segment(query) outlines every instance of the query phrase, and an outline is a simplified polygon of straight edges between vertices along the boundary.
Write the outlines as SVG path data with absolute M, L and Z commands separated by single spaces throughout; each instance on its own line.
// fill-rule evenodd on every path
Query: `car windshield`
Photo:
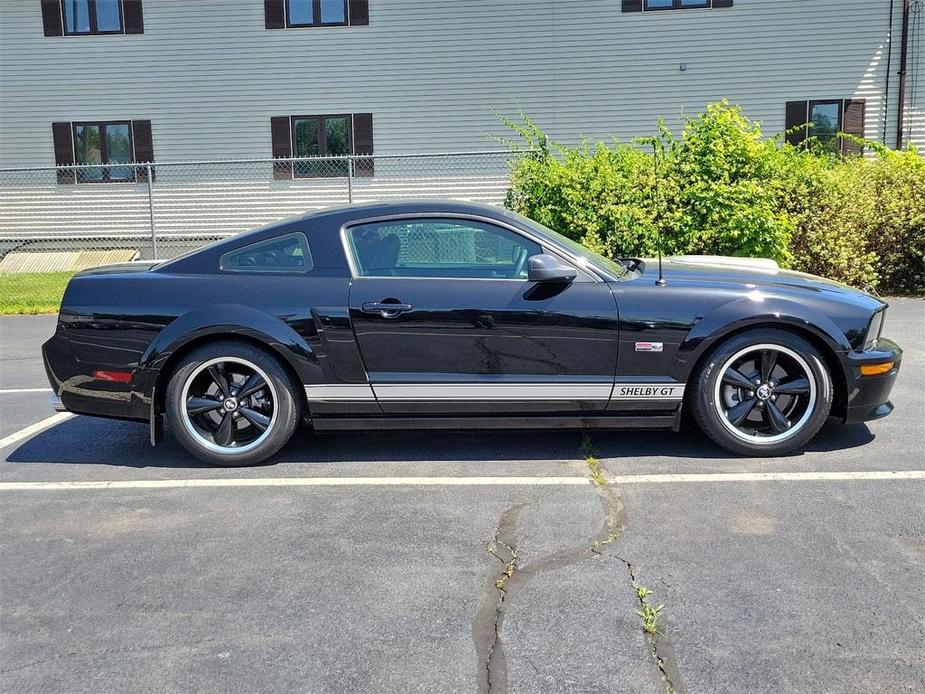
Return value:
M 505 210 L 506 215 L 516 219 L 529 226 L 539 229 L 572 252 L 590 263 L 608 272 L 618 278 L 627 275 L 627 268 L 620 263 L 594 252 L 577 242 L 553 230 L 538 222 L 513 211 Z

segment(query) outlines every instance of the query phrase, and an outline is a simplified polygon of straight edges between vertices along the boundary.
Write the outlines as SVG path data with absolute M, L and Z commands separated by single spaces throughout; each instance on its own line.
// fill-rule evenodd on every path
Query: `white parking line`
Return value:
M 665 474 L 616 476 L 607 479 L 616 484 L 640 484 L 746 482 L 787 481 L 849 481 L 925 479 L 925 470 L 916 470 L 912 471 L 886 471 L 794 472 L 742 473 Z
M 173 479 L 149 480 L 35 482 L 12 482 L 0 483 L 0 491 L 79 490 L 120 489 L 150 489 L 204 487 L 322 487 L 345 486 L 537 486 L 589 485 L 591 481 L 589 477 L 565 476 L 539 477 L 507 477 L 497 476 L 475 477 L 328 477 L 281 478 Z
M 58 413 L 52 416 L 28 426 L 0 440 L 0 449 L 11 445 L 36 433 L 74 416 L 72 413 L 66 412 Z
M 37 393 L 44 392 L 51 393 L 53 389 L 45 387 L 46 388 L 20 388 L 4 389 L 0 389 L 0 395 L 7 394 L 32 393 Z
M 355 486 L 577 486 L 591 484 L 590 478 L 582 476 L 557 476 L 537 477 L 515 476 L 459 477 L 321 477 L 289 478 L 228 478 L 36 482 L 0 482 L 0 491 L 29 491 L 190 488 L 218 487 L 231 488 L 258 487 L 332 487 Z M 914 471 L 809 472 L 692 474 L 633 475 L 611 478 L 612 482 L 619 484 L 645 484 L 723 482 L 813 481 L 925 480 L 925 470 Z

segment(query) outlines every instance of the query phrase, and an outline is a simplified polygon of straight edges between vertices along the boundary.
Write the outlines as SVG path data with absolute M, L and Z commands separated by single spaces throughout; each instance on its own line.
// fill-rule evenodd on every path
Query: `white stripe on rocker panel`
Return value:
M 611 398 L 615 400 L 640 400 L 681 401 L 684 392 L 685 384 L 653 384 L 635 383 L 631 384 L 589 383 L 458 383 L 401 384 L 397 383 L 379 384 L 322 384 L 305 386 L 306 396 L 311 401 L 361 402 L 378 400 L 387 401 L 490 401 L 544 400 L 549 401 L 592 400 L 605 401 Z
M 586 400 L 607 400 L 611 395 L 612 384 L 606 383 L 508 383 L 476 384 L 443 383 L 439 384 L 374 384 L 374 390 L 381 401 L 435 401 L 458 400 L 466 401 L 477 400 L 545 400 L 549 401 Z

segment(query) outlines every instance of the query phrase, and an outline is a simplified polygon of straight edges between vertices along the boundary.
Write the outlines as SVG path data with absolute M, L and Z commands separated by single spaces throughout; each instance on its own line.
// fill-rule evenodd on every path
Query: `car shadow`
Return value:
M 290 443 L 266 464 L 321 463 L 466 462 L 575 460 L 579 458 L 583 432 L 571 430 L 388 431 L 318 434 L 304 428 L 297 431 Z M 26 464 L 46 463 L 107 465 L 134 468 L 211 468 L 186 453 L 169 435 L 156 448 L 150 446 L 147 426 L 143 424 L 76 416 L 41 432 L 18 447 L 7 458 L 7 463 Z M 596 431 L 590 433 L 594 454 L 601 459 L 623 459 L 659 457 L 693 459 L 740 459 L 711 442 L 693 424 L 685 423 L 680 432 L 650 431 Z M 812 452 L 828 452 L 863 446 L 874 440 L 874 434 L 864 424 L 845 426 L 831 419 L 805 450 Z

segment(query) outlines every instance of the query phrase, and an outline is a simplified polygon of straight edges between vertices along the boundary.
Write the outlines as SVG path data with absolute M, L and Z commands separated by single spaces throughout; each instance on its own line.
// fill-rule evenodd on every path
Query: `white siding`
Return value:
M 470 0 L 466 2 L 371 0 L 369 26 L 267 31 L 260 0 L 145 0 L 143 35 L 44 38 L 38 0 L 0 0 L 0 162 L 4 166 L 54 163 L 50 123 L 58 120 L 151 118 L 156 157 L 160 160 L 270 156 L 269 116 L 298 113 L 373 112 L 376 153 L 482 149 L 493 145 L 488 134 L 506 134 L 491 109 L 511 114 L 519 105 L 556 139 L 628 137 L 652 132 L 658 115 L 677 125 L 679 112 L 695 113 L 708 101 L 725 97 L 739 104 L 771 134 L 784 128 L 784 103 L 791 99 L 866 97 L 868 137 L 881 138 L 889 2 L 864 0 L 737 0 L 731 9 L 622 14 L 619 0 Z M 915 109 L 914 140 L 925 145 L 925 117 L 920 93 Z M 895 142 L 895 113 L 886 118 L 888 144 Z M 896 74 L 891 81 L 891 110 L 895 109 Z M 898 48 L 899 21 L 894 23 L 894 48 Z M 892 72 L 898 70 L 898 50 L 894 50 Z

